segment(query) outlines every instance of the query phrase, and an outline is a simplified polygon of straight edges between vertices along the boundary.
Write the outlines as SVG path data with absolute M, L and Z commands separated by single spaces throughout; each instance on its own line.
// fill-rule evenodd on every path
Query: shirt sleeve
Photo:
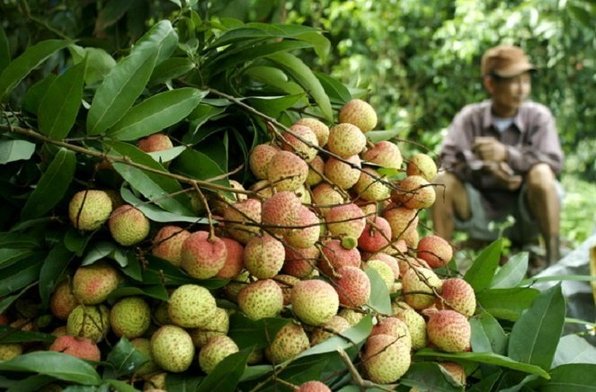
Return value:
M 528 172 L 532 167 L 538 163 L 547 163 L 557 175 L 561 172 L 564 158 L 553 115 L 546 107 L 542 107 L 528 118 L 527 133 L 524 142 L 519 146 L 507 146 L 508 157 L 507 159 L 508 163 L 514 171 L 522 174 Z

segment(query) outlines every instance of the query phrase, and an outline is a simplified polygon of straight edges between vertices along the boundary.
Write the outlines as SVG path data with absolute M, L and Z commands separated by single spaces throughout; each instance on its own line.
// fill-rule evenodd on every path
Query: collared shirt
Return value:
M 507 163 L 515 174 L 524 176 L 535 164 L 542 162 L 547 163 L 556 175 L 561 172 L 564 157 L 553 116 L 548 108 L 536 102 L 527 101 L 522 104 L 509 127 L 501 132 L 494 126 L 493 116 L 491 112 L 491 99 L 482 102 L 467 105 L 455 116 L 449 128 L 441 148 L 440 159 L 442 168 L 455 174 L 460 180 L 470 183 L 486 197 L 490 198 L 490 204 L 496 207 L 498 204 L 511 202 L 517 198 L 517 191 L 512 192 L 503 189 L 495 179 L 482 169 L 483 163 L 472 151 L 475 138 L 479 136 L 488 136 L 493 137 L 507 146 Z

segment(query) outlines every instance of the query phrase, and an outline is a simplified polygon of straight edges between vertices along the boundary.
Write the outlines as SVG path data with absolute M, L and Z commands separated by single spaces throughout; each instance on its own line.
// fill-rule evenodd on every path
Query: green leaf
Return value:
M 178 36 L 170 21 L 164 18 L 152 26 L 151 29 L 138 40 L 133 47 L 133 51 L 138 50 L 142 50 L 147 47 L 158 47 L 158 56 L 157 65 L 168 59 L 177 48 L 178 46 Z
M 217 177 L 221 177 L 225 172 L 220 166 L 207 155 L 201 152 L 192 149 L 188 149 L 182 153 L 174 163 L 175 169 L 193 178 L 201 180 L 209 180 Z M 224 185 L 230 185 L 226 179 L 222 179 L 214 182 L 214 183 Z M 197 166 L 196 162 L 201 162 L 201 164 Z
M 84 61 L 68 69 L 68 70 L 53 81 L 43 98 L 38 109 L 39 128 L 40 132 L 55 140 L 61 140 L 67 136 L 75 122 L 82 99 L 86 61 Z
M 592 392 L 596 391 L 596 365 L 592 364 L 569 364 L 559 366 L 551 371 L 551 380 L 540 388 L 540 392 L 568 392 L 572 391 L 583 392 Z
M 39 247 L 43 240 L 43 239 L 38 236 L 31 234 L 27 233 L 27 234 L 18 232 L 18 230 L 14 227 L 8 232 L 0 232 L 0 251 L 4 248 L 25 249 L 31 249 Z
M 512 288 L 510 289 L 488 289 L 476 294 L 477 302 L 488 312 L 496 318 L 513 321 L 517 320 L 520 316 L 530 305 L 539 293 L 538 290 L 531 288 Z
M 43 256 L 42 254 L 36 252 L 29 257 L 23 260 L 22 263 L 3 269 L 0 280 L 0 297 L 1 297 L 16 291 L 38 280 L 42 264 Z
M 155 68 L 150 78 L 150 85 L 157 85 L 182 76 L 194 69 L 195 65 L 191 60 L 185 57 L 174 57 L 165 60 Z
M 67 42 L 63 40 L 44 40 L 30 47 L 22 54 L 7 65 L 0 75 L 0 101 L 4 100 L 16 85 L 28 75 L 32 70 L 36 68 L 49 57 L 59 50 L 67 46 Z
M 2 26 L 0 26 L 0 74 L 10 62 L 11 58 L 9 43 L 8 39 L 4 30 Z
M 39 114 L 39 107 L 42 100 L 49 88 L 52 83 L 57 77 L 57 76 L 53 74 L 49 74 L 28 88 L 24 95 L 22 105 L 24 110 L 35 115 Z
M 143 286 L 139 286 L 137 282 L 137 285 L 122 285 L 117 288 L 111 292 L 108 299 L 113 300 L 120 298 L 132 296 L 143 296 L 157 299 L 163 301 L 167 301 L 169 297 L 168 296 L 168 292 L 162 284 Z
M 22 160 L 29 160 L 35 151 L 35 144 L 24 140 L 0 140 L 0 164 L 3 164 L 15 161 Z
M 291 320 L 280 318 L 267 318 L 254 321 L 237 312 L 230 315 L 230 327 L 228 335 L 233 339 L 238 346 L 242 349 L 250 347 L 262 348 L 267 347 L 280 329 Z
M 221 361 L 215 368 L 201 383 L 195 391 L 198 392 L 225 391 L 233 391 L 235 390 L 246 367 L 247 361 L 252 351 L 252 348 L 248 347 L 228 356 Z
M 69 49 L 72 55 L 74 64 L 78 64 L 86 59 L 87 64 L 85 68 L 85 82 L 89 85 L 91 85 L 101 81 L 117 64 L 113 57 L 104 50 L 100 48 L 88 47 L 84 48 L 76 45 L 70 45 Z
M 498 239 L 482 250 L 470 268 L 465 274 L 464 278 L 473 288 L 476 293 L 489 287 L 490 287 L 494 274 L 498 266 L 503 244 L 503 239 Z
M 546 370 L 550 369 L 563 328 L 566 309 L 565 301 L 559 284 L 545 291 L 538 296 L 529 308 L 514 325 L 510 334 L 508 353 L 511 359 L 536 365 Z
M 110 0 L 100 11 L 95 23 L 95 32 L 101 31 L 117 22 L 119 20 L 124 16 L 132 4 L 132 2 L 128 1 Z
M 36 187 L 29 196 L 21 212 L 21 218 L 24 220 L 37 218 L 42 216 L 56 206 L 63 198 L 74 176 L 76 165 L 76 156 L 74 152 L 61 148 L 56 154 L 54 158 L 40 179 Z
M 493 279 L 491 286 L 493 288 L 512 288 L 518 286 L 524 279 L 527 271 L 528 263 L 528 252 L 522 252 L 511 257 L 497 272 Z
M 51 377 L 43 375 L 33 375 L 20 380 L 16 381 L 5 391 L 10 392 L 37 392 L 43 390 L 46 385 L 51 383 L 56 380 Z
M 179 146 L 164 150 L 152 152 L 149 152 L 148 155 L 152 157 L 156 161 L 163 165 L 164 163 L 172 161 L 174 159 L 184 152 L 188 148 L 185 146 Z
M 129 190 L 124 188 L 121 192 L 123 199 L 128 203 L 137 207 L 149 220 L 162 223 L 177 222 L 186 222 L 200 224 L 208 224 L 209 220 L 204 217 L 199 217 L 192 215 L 183 215 L 166 211 L 165 211 L 157 206 L 149 204 L 145 204 L 139 199 Z
M 377 143 L 381 141 L 386 141 L 391 139 L 395 137 L 400 133 L 400 129 L 394 129 L 392 130 L 380 130 L 370 131 L 365 134 L 366 137 L 370 142 Z
M 542 368 L 534 365 L 516 361 L 508 357 L 493 353 L 478 353 L 474 352 L 446 353 L 436 351 L 426 348 L 418 351 L 414 354 L 414 358 L 442 358 L 451 359 L 459 361 L 468 361 L 485 364 L 498 366 L 523 372 L 530 374 L 534 374 L 546 379 L 550 378 L 549 374 Z
M 63 242 L 59 242 L 50 251 L 44 261 L 40 272 L 39 289 L 42 306 L 47 307 L 50 297 L 59 281 L 60 278 L 62 277 L 74 255 L 71 251 L 67 249 Z
M 313 73 L 311 69 L 295 56 L 288 53 L 277 53 L 268 56 L 269 59 L 276 63 L 289 74 L 299 84 L 310 94 L 317 104 L 322 114 L 328 122 L 333 120 L 333 114 L 329 98 L 325 92 L 320 82 Z
M 365 341 L 370 334 L 373 326 L 371 315 L 367 315 L 355 325 L 349 328 L 341 333 L 330 338 L 300 353 L 296 358 L 300 358 L 319 354 L 335 352 L 340 348 L 347 350 L 348 348 L 356 346 Z
M 0 362 L 0 371 L 17 372 L 34 372 L 54 377 L 61 380 L 86 385 L 100 385 L 101 379 L 93 367 L 93 366 L 83 360 L 67 354 L 51 351 L 37 351 L 24 354 L 7 361 Z
M 367 305 L 377 312 L 387 315 L 392 314 L 391 300 L 387 286 L 383 279 L 377 271 L 372 268 L 366 268 L 365 272 L 369 278 L 371 283 L 371 294 Z
M 455 392 L 464 390 L 464 386 L 459 386 L 453 385 L 453 383 L 443 372 L 437 363 L 427 362 L 413 362 L 407 372 L 399 380 L 400 384 L 406 385 L 412 387 L 422 390 L 431 390 L 434 392 Z
M 168 373 L 166 379 L 166 390 L 171 391 L 192 392 L 196 391 L 204 377 L 202 376 L 192 376 L 184 373 L 180 374 Z
M 0 268 L 5 268 L 10 266 L 14 264 L 31 256 L 34 252 L 33 250 L 24 248 L 0 248 Z
M 147 356 L 137 350 L 133 344 L 126 338 L 122 337 L 109 353 L 106 359 L 108 365 L 113 373 L 110 377 L 120 378 L 123 376 L 131 375 L 137 369 L 147 362 Z
M 84 266 L 91 265 L 97 261 L 112 255 L 117 251 L 118 247 L 114 242 L 110 241 L 100 241 L 92 245 L 92 246 L 80 264 Z
M 252 66 L 246 69 L 244 73 L 253 79 L 292 95 L 305 94 L 304 89 L 297 84 L 289 79 L 286 73 L 285 73 L 280 69 L 276 67 L 259 65 L 257 66 Z
M 248 97 L 249 105 L 261 112 L 272 117 L 277 118 L 281 112 L 286 110 L 296 104 L 300 100 L 304 98 L 304 94 L 298 94 L 294 95 L 291 95 L 279 97 L 278 96 L 266 97 Z
M 352 95 L 346 86 L 342 83 L 336 79 L 324 73 L 318 72 L 315 74 L 321 83 L 327 94 L 332 102 L 337 104 L 342 105 L 346 103 L 352 99 Z
M 555 353 L 552 366 L 555 367 L 566 364 L 577 363 L 588 363 L 596 365 L 596 348 L 585 339 L 574 334 L 564 336 L 559 340 L 556 352 Z
M 24 331 L 12 328 L 8 326 L 0 326 L 0 343 L 3 344 L 16 343 L 35 342 L 52 343 L 56 337 L 52 334 L 39 332 Z
M 132 108 L 125 116 L 108 131 L 108 135 L 119 140 L 135 140 L 153 134 L 179 122 L 191 113 L 199 103 L 203 97 L 207 96 L 207 91 L 203 91 L 193 88 L 181 88 L 168 91 L 154 95 Z
M 137 389 L 128 382 L 126 382 L 110 378 L 106 380 L 104 376 L 105 383 L 109 384 L 112 387 L 114 391 L 119 392 L 138 392 L 139 390 Z
M 500 379 L 503 372 L 499 370 L 486 376 L 479 380 L 479 382 L 473 385 L 467 392 L 480 392 L 493 391 L 493 389 L 498 380 Z
M 472 331 L 471 344 L 473 352 L 493 352 L 498 354 L 505 355 L 507 346 L 508 339 L 507 335 L 499 323 L 490 313 L 484 311 L 470 318 L 470 321 Z

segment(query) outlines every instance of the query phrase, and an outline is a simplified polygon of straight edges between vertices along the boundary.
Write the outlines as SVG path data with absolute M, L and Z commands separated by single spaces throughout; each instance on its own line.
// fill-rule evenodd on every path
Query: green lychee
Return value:
M 298 120 L 295 124 L 299 125 L 303 125 L 308 127 L 314 132 L 317 137 L 318 145 L 323 148 L 327 143 L 330 131 L 328 126 L 319 120 L 314 118 L 305 117 Z
M 325 323 L 321 326 L 314 329 L 310 336 L 310 342 L 312 346 L 320 343 L 330 338 L 335 336 L 339 336 L 342 332 L 346 330 L 351 326 L 349 322 L 345 319 L 338 315 L 334 315 L 329 321 Z
M 259 226 L 261 222 L 262 209 L 261 202 L 256 199 L 249 199 L 232 204 L 224 209 L 224 215 L 225 227 L 229 235 L 236 240 L 243 244 L 247 243 L 249 239 L 258 234 L 260 230 Z
M 337 314 L 339 306 L 339 297 L 333 286 L 323 280 L 315 279 L 299 281 L 293 288 L 291 294 L 291 299 L 292 309 L 295 315 L 303 322 L 310 325 L 317 326 L 321 325 L 329 321 L 333 316 Z
M 297 155 L 289 151 L 278 151 L 271 159 L 267 168 L 267 180 L 279 191 L 295 191 L 303 184 L 304 184 L 308 175 L 308 166 L 306 162 Z
M 229 316 L 227 311 L 222 308 L 217 308 L 214 316 L 208 319 L 205 325 L 198 328 L 194 328 L 189 330 L 194 345 L 198 348 L 204 346 L 211 337 L 219 335 L 227 335 L 229 328 Z
M 215 299 L 209 290 L 201 286 L 192 284 L 185 284 L 175 289 L 170 296 L 168 303 L 168 315 L 173 324 L 186 328 L 196 328 L 205 326 L 216 313 L 217 308 Z
M 340 123 L 349 123 L 356 126 L 364 133 L 368 132 L 373 129 L 374 129 L 378 121 L 375 109 L 368 103 L 360 99 L 352 99 L 343 105 L 339 111 L 338 118 Z
M 114 240 L 118 243 L 124 246 L 129 246 L 137 244 L 146 238 L 150 230 L 150 223 L 146 216 L 138 209 L 129 204 L 125 204 L 117 208 L 112 212 L 108 221 L 109 230 Z
M 346 158 L 350 156 L 359 154 L 363 150 L 366 145 L 366 138 L 361 130 L 355 125 L 347 123 L 340 123 L 330 128 L 329 138 L 327 145 L 328 150 L 339 157 Z
M 23 353 L 23 345 L 16 343 L 5 343 L 0 345 L 0 361 L 7 361 L 16 357 Z
M 152 335 L 150 343 L 154 361 L 162 369 L 169 372 L 178 373 L 187 370 L 190 366 L 194 357 L 195 349 L 190 336 L 186 330 L 174 325 L 165 325 L 161 327 Z
M 106 336 L 109 331 L 110 326 L 109 319 L 109 309 L 104 305 L 86 306 L 88 305 L 78 305 L 69 315 L 66 326 L 67 334 L 70 335 L 89 338 L 95 342 L 99 342 Z
M 431 183 L 434 180 L 437 174 L 437 166 L 433 159 L 429 155 L 422 153 L 417 153 L 412 156 L 408 162 L 406 171 L 408 175 L 417 175 L 421 176 Z
M 362 355 L 362 361 L 363 367 L 368 378 L 375 383 L 385 384 L 394 383 L 407 372 L 411 363 L 410 347 L 404 339 L 397 338 L 393 336 L 384 334 L 371 335 L 367 340 Z
M 310 347 L 309 339 L 302 326 L 293 322 L 289 322 L 282 327 L 277 333 L 272 341 L 265 351 L 265 354 L 268 360 L 274 364 L 278 364 L 292 359 Z
M 405 303 L 399 301 L 392 304 L 392 308 L 394 315 L 406 324 L 410 333 L 413 350 L 417 350 L 427 346 L 428 341 L 426 329 L 426 322 L 423 316 L 418 313 L 411 307 Z
M 207 374 L 211 373 L 222 360 L 226 358 L 226 357 L 239 351 L 239 349 L 235 342 L 229 337 L 225 335 L 212 336 L 201 349 L 199 353 L 199 364 L 201 369 Z
M 421 267 L 410 267 L 402 278 L 403 289 L 403 294 L 405 298 L 405 302 L 413 308 L 419 310 L 427 308 L 433 305 L 435 302 L 436 297 L 435 292 L 441 289 L 442 281 L 432 270 Z
M 307 126 L 298 124 L 295 124 L 290 127 L 288 131 L 283 132 L 282 149 L 292 152 L 301 157 L 304 161 L 308 162 L 312 161 L 317 154 L 318 140 L 317 136 L 311 128 Z
M 70 200 L 68 209 L 70 220 L 74 227 L 80 230 L 89 231 L 95 230 L 102 226 L 105 221 L 107 221 L 112 211 L 112 200 L 106 192 L 99 190 L 84 190 L 76 193 Z
M 119 337 L 123 336 L 129 339 L 133 339 L 143 335 L 149 327 L 151 320 L 151 315 L 150 308 L 146 301 L 140 297 L 129 297 L 121 299 L 115 303 L 110 312 L 110 323 L 112 331 Z
M 265 279 L 253 282 L 242 288 L 238 294 L 237 301 L 242 312 L 249 318 L 253 320 L 258 320 L 267 317 L 277 317 L 283 308 L 283 292 L 279 285 L 272 279 Z
M 146 361 L 139 367 L 135 370 L 135 374 L 139 376 L 144 376 L 153 373 L 158 372 L 159 368 L 153 359 L 151 348 L 150 340 L 146 338 L 136 338 L 132 340 L 131 339 L 131 343 L 137 351 L 138 351 L 146 357 Z
M 340 188 L 345 190 L 349 189 L 355 185 L 360 177 L 361 171 L 361 158 L 357 155 L 353 155 L 340 160 L 333 157 L 328 158 L 325 163 L 324 172 L 325 176 L 334 184 Z
M 245 266 L 252 275 L 259 279 L 266 279 L 271 278 L 278 274 L 282 267 L 285 259 L 285 251 L 283 243 L 274 237 L 268 234 L 264 234 L 263 236 L 251 238 L 244 248 L 243 260 Z

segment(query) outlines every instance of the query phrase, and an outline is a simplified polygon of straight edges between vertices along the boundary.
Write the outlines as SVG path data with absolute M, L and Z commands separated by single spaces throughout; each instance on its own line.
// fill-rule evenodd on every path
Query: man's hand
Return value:
M 484 161 L 501 162 L 507 160 L 507 151 L 506 146 L 498 141 L 492 137 L 476 137 L 474 143 L 473 147 L 473 151 L 478 157 Z
M 518 189 L 521 185 L 522 181 L 522 177 L 519 175 L 515 175 L 512 169 L 504 162 L 489 162 L 485 165 L 485 169 L 499 182 L 500 186 L 510 191 L 514 191 Z

